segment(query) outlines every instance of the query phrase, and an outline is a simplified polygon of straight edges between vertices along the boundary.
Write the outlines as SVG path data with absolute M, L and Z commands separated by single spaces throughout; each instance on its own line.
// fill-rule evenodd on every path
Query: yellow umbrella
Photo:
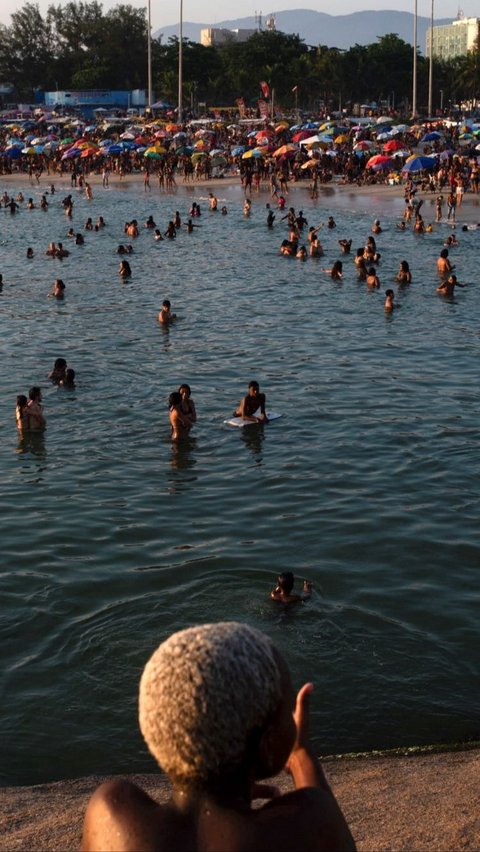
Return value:
M 277 157 L 277 156 L 281 156 L 292 151 L 296 151 L 299 149 L 294 145 L 290 143 L 289 143 L 284 145 L 283 145 L 274 152 L 272 156 Z
M 320 140 L 303 146 L 305 147 L 309 150 L 313 149 L 320 148 L 323 150 L 327 150 L 329 146 L 326 142 Z
M 345 134 L 341 134 L 334 139 L 335 144 L 341 144 L 345 143 L 349 141 L 349 136 Z
M 153 145 L 146 149 L 145 154 L 150 153 L 163 154 L 167 153 L 167 149 L 159 145 Z

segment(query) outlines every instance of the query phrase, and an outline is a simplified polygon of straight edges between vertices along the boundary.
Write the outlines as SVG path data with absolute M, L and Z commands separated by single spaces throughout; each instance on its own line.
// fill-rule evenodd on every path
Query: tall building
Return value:
M 474 48 L 476 40 L 479 36 L 479 28 L 480 20 L 477 18 L 467 18 L 460 14 L 458 19 L 453 21 L 451 25 L 446 25 L 433 27 L 433 45 L 432 53 L 434 57 L 445 60 L 449 60 L 459 56 L 465 55 Z M 430 58 L 430 35 L 432 28 L 428 28 L 426 36 L 426 48 L 425 55 Z

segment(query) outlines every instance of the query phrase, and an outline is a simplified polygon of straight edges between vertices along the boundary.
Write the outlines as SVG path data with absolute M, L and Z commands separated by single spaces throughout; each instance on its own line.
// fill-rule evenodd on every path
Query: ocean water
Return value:
M 468 283 L 451 301 L 437 295 L 435 261 L 449 231 L 445 225 L 422 237 L 394 228 L 403 208 L 401 200 L 328 190 L 314 203 L 302 189 L 288 199 L 315 225 L 334 214 L 338 229 L 319 233 L 326 257 L 304 263 L 279 256 L 279 244 L 288 235 L 285 222 L 266 229 L 266 194 L 254 200 L 251 218 L 244 218 L 239 187 L 215 189 L 229 214 L 210 213 L 204 200 L 198 230 L 158 244 L 142 226 L 130 260 L 134 277 L 120 281 L 115 246 L 124 241 L 123 222 L 136 217 L 141 226 L 151 212 L 162 231 L 177 209 L 185 220 L 192 199 L 206 198 L 209 186 L 180 187 L 176 196 L 143 193 L 143 185 L 94 190 L 93 202 L 76 193 L 73 222 L 68 222 L 59 203 L 70 187 L 64 182 L 47 211 L 22 209 L 15 217 L 0 209 L 0 255 L 4 286 L 0 296 L 1 613 L 1 783 L 28 784 L 92 773 L 155 771 L 138 730 L 136 700 L 141 669 L 156 646 L 173 631 L 195 623 L 237 618 L 264 630 L 286 655 L 296 686 L 313 679 L 312 734 L 320 754 L 479 738 L 478 621 L 480 430 L 480 304 L 478 265 L 480 232 L 457 232 L 460 246 L 450 251 L 460 281 Z M 259 381 L 271 407 L 285 416 L 269 426 L 236 430 L 223 426 L 253 377 Z M 182 381 L 191 385 L 199 420 L 185 446 L 171 445 L 167 397 Z M 14 419 L 15 395 L 41 384 L 48 426 L 44 435 L 19 440 Z M 355 279 L 353 249 L 364 244 L 376 215 L 386 230 L 379 236 L 381 291 L 371 292 Z M 312 600 L 285 610 L 268 599 L 279 572 L 289 569 L 314 582 Z M 45 377 L 60 355 L 77 371 L 77 387 L 72 391 L 50 385 Z M 342 282 L 333 282 L 322 270 L 341 258 L 337 241 L 344 236 L 354 239 Z M 64 237 L 69 226 L 82 231 L 87 216 L 103 215 L 108 226 L 99 233 L 86 232 L 83 248 Z M 159 326 L 155 317 L 166 296 L 180 319 L 170 330 Z M 402 258 L 410 262 L 414 283 L 403 290 L 392 280 Z M 44 256 L 49 241 L 63 240 L 72 254 L 62 262 Z M 394 288 L 402 307 L 389 316 L 383 311 L 384 289 Z M 67 285 L 63 304 L 46 297 L 57 276 Z M 24 182 L 23 194 L 39 199 L 40 190 Z M 434 219 L 433 206 L 425 202 L 424 220 Z M 29 244 L 35 249 L 34 260 L 24 258 Z

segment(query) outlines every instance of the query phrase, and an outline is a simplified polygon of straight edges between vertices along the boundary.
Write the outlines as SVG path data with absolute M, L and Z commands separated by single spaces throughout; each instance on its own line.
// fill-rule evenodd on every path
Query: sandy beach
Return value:
M 412 756 L 369 756 L 326 759 L 323 764 L 328 778 L 346 816 L 360 852 L 410 851 L 452 852 L 456 850 L 478 850 L 480 846 L 480 795 L 479 791 L 480 749 L 442 753 L 425 753 Z M 2 852 L 31 849 L 55 852 L 78 849 L 81 842 L 82 821 L 87 801 L 95 789 L 105 778 L 93 776 L 31 787 L 4 788 L 0 792 L 0 823 L 2 838 L 0 845 Z M 150 774 L 139 776 L 127 776 L 161 802 L 169 798 L 169 785 L 161 775 Z M 289 776 L 281 775 L 275 780 L 284 792 L 291 788 Z

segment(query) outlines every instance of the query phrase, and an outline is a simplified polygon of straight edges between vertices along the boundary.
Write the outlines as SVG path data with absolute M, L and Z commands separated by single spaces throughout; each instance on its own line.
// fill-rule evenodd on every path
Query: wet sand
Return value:
M 466 751 L 389 757 L 366 756 L 359 758 L 328 759 L 324 761 L 325 771 L 349 823 L 359 852 L 410 851 L 452 852 L 456 850 L 478 850 L 480 846 L 480 754 L 479 748 Z M 106 778 L 88 777 L 32 787 L 5 788 L 0 791 L 0 849 L 4 852 L 16 850 L 47 850 L 54 852 L 80 848 L 83 816 L 87 801 L 96 787 Z M 169 787 L 162 775 L 128 776 L 161 802 L 169 798 Z M 290 778 L 283 774 L 276 779 L 283 791 L 290 789 Z

